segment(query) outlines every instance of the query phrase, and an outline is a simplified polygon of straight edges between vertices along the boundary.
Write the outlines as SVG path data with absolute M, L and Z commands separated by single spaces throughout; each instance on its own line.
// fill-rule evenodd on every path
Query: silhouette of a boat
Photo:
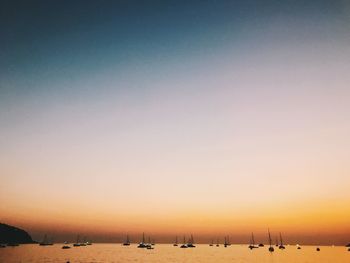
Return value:
M 273 249 L 271 237 L 269 229 L 268 230 L 269 244 L 269 250 L 268 248 L 269 252 L 274 252 L 274 247 Z
M 17 243 L 11 242 L 7 244 L 7 246 L 12 247 L 19 246 L 19 244 Z
M 80 247 L 81 245 L 80 241 L 80 237 L 78 234 L 77 237 L 76 243 L 73 244 L 74 247 Z
M 148 243 L 146 244 L 146 248 L 149 249 L 155 249 L 151 246 L 155 244 L 151 242 L 151 239 L 149 235 L 148 239 Z
M 280 242 L 279 249 L 285 249 L 285 245 L 284 247 L 283 242 L 281 232 L 280 233 Z
M 255 245 L 254 233 L 253 235 L 253 232 L 251 236 L 250 245 L 247 247 L 252 250 L 252 249 L 257 248 L 259 247 Z
M 145 242 L 145 236 L 143 232 L 142 241 L 138 244 L 137 248 L 147 248 L 147 244 Z
M 42 243 L 41 241 L 39 244 L 41 246 L 48 246 L 53 245 L 53 243 L 48 241 L 47 236 L 45 233 Z
M 178 239 L 176 235 L 175 242 L 173 245 L 174 246 L 178 246 Z
M 194 248 L 197 246 L 194 245 L 194 241 L 192 233 L 191 236 L 187 244 L 187 247 L 190 248 Z
M 126 238 L 126 240 L 123 244 L 123 246 L 130 246 L 130 242 L 129 235 L 127 235 Z
M 184 240 L 182 241 L 184 241 L 182 245 L 181 244 L 180 248 L 188 248 L 187 244 L 186 243 L 186 239 L 184 235 Z
M 231 245 L 229 240 L 229 236 L 225 236 L 224 241 L 224 247 L 226 247 Z

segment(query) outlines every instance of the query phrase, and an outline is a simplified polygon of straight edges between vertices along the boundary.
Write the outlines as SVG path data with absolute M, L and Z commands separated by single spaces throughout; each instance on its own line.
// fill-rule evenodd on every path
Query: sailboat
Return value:
M 230 239 L 229 235 L 228 237 L 227 235 L 227 246 L 231 246 Z
M 271 237 L 269 229 L 268 229 L 269 243 L 269 250 L 270 252 L 274 252 L 274 247 L 273 249 Z
M 194 245 L 194 241 L 192 233 L 191 236 L 187 244 L 187 247 L 191 248 L 195 248 L 197 246 Z
M 285 249 L 285 245 L 284 247 L 283 242 L 281 232 L 280 233 L 280 242 L 279 249 Z
M 82 243 L 80 243 L 80 246 L 86 246 L 86 236 L 85 236 Z
M 186 243 L 186 239 L 184 235 L 183 244 L 179 247 L 182 248 L 188 248 L 187 244 Z
M 84 243 L 87 245 L 92 245 L 92 242 L 88 240 Z M 86 236 L 85 239 L 86 241 Z
M 252 233 L 250 244 L 250 245 L 247 247 L 251 249 L 258 248 L 258 246 L 255 246 L 255 243 L 254 234 Z
M 73 244 L 74 247 L 78 247 L 81 246 L 80 240 L 80 236 L 78 235 L 77 234 L 77 239 L 76 243 Z
M 174 246 L 178 246 L 178 237 L 176 235 L 175 242 L 173 245 Z
M 129 235 L 127 235 L 126 238 L 126 240 L 123 244 L 123 246 L 130 246 L 130 242 Z
M 229 236 L 226 237 L 225 235 L 224 240 L 224 247 L 230 246 L 229 237 Z
M 217 242 L 216 247 L 219 247 L 219 239 L 217 239 Z
M 47 235 L 45 234 L 42 242 L 39 243 L 40 246 L 46 246 L 48 241 L 47 240 Z
M 147 248 L 147 244 L 145 242 L 145 236 L 143 232 L 142 241 L 142 243 L 141 241 L 137 247 L 140 248 Z
M 148 239 L 148 243 L 146 244 L 146 248 L 149 249 L 154 249 L 152 246 L 151 239 L 149 235 Z
M 209 246 L 213 246 L 213 242 L 214 243 L 212 239 L 211 242 L 209 245 Z
M 45 233 L 42 243 L 41 241 L 39 244 L 41 246 L 46 246 L 53 245 L 53 243 L 48 241 L 47 236 Z

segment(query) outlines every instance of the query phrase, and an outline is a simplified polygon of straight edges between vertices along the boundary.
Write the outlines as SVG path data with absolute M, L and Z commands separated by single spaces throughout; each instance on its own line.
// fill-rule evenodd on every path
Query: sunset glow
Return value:
M 250 4 L 238 3 L 244 12 L 238 12 L 233 0 L 213 7 L 209 4 L 176 4 L 170 8 L 160 4 L 155 7 L 116 4 L 100 13 L 92 5 L 72 6 L 73 14 L 67 13 L 64 19 L 55 16 L 54 11 L 59 5 L 38 10 L 33 7 L 1 18 L 2 32 L 0 68 L 0 221 L 26 228 L 37 241 L 47 232 L 59 240 L 73 239 L 80 232 L 101 242 L 120 241 L 129 233 L 136 243 L 143 232 L 151 234 L 160 242 L 172 242 L 175 236 L 193 233 L 198 242 L 208 242 L 217 236 L 230 235 L 235 243 L 248 243 L 251 232 L 256 232 L 256 238 L 265 242 L 268 226 L 274 234 L 283 232 L 287 243 L 345 244 L 350 234 L 350 139 L 350 64 L 349 5 L 335 1 L 331 7 L 321 1 L 305 6 L 293 5 L 291 11 L 266 6 L 258 14 Z M 31 11 L 38 15 L 31 25 L 24 22 L 33 17 Z M 86 12 L 94 19 L 86 19 Z M 52 20 L 42 21 L 53 15 Z

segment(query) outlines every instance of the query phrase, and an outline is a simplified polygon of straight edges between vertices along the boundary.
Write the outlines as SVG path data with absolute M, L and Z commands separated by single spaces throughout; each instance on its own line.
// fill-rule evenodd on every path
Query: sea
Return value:
M 334 246 L 320 246 L 320 251 L 316 251 L 316 246 L 302 246 L 300 250 L 294 245 L 286 246 L 286 250 L 280 250 L 276 247 L 273 253 L 268 251 L 268 246 L 258 248 L 252 250 L 248 249 L 248 245 L 233 245 L 226 247 L 222 245 L 218 247 L 201 244 L 193 248 L 185 248 L 175 247 L 171 244 L 156 244 L 152 250 L 137 248 L 137 244 L 132 244 L 128 247 L 120 244 L 92 244 L 91 246 L 77 247 L 72 247 L 69 249 L 62 249 L 63 244 L 55 244 L 52 246 L 40 246 L 36 244 L 30 244 L 14 247 L 0 248 L 0 263 L 28 263 L 32 262 L 45 263 L 87 263 L 100 263 L 104 262 L 119 263 L 130 263 L 134 262 L 141 263 L 225 263 L 350 263 L 350 252 L 346 247 Z

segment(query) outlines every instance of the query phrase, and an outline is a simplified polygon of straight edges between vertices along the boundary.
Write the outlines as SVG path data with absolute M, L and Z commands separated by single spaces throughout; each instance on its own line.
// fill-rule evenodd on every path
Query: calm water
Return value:
M 267 247 L 251 250 L 248 249 L 246 245 L 233 245 L 226 248 L 222 247 L 210 247 L 207 245 L 199 245 L 195 248 L 182 249 L 164 244 L 156 245 L 154 250 L 149 250 L 137 248 L 135 244 L 128 247 L 124 247 L 119 244 L 94 244 L 91 246 L 81 247 L 77 247 L 65 250 L 61 249 L 62 245 L 57 244 L 52 246 L 44 247 L 37 245 L 22 245 L 18 247 L 9 247 L 0 249 L 0 263 L 25 262 L 65 262 L 70 261 L 71 263 L 82 262 L 126 262 L 179 263 L 222 263 L 227 262 L 272 263 L 346 263 L 350 262 L 350 254 L 345 247 L 320 247 L 321 251 L 317 252 L 315 246 L 304 246 L 301 250 L 297 250 L 295 246 L 287 246 L 284 251 L 276 249 L 275 253 L 268 253 Z

